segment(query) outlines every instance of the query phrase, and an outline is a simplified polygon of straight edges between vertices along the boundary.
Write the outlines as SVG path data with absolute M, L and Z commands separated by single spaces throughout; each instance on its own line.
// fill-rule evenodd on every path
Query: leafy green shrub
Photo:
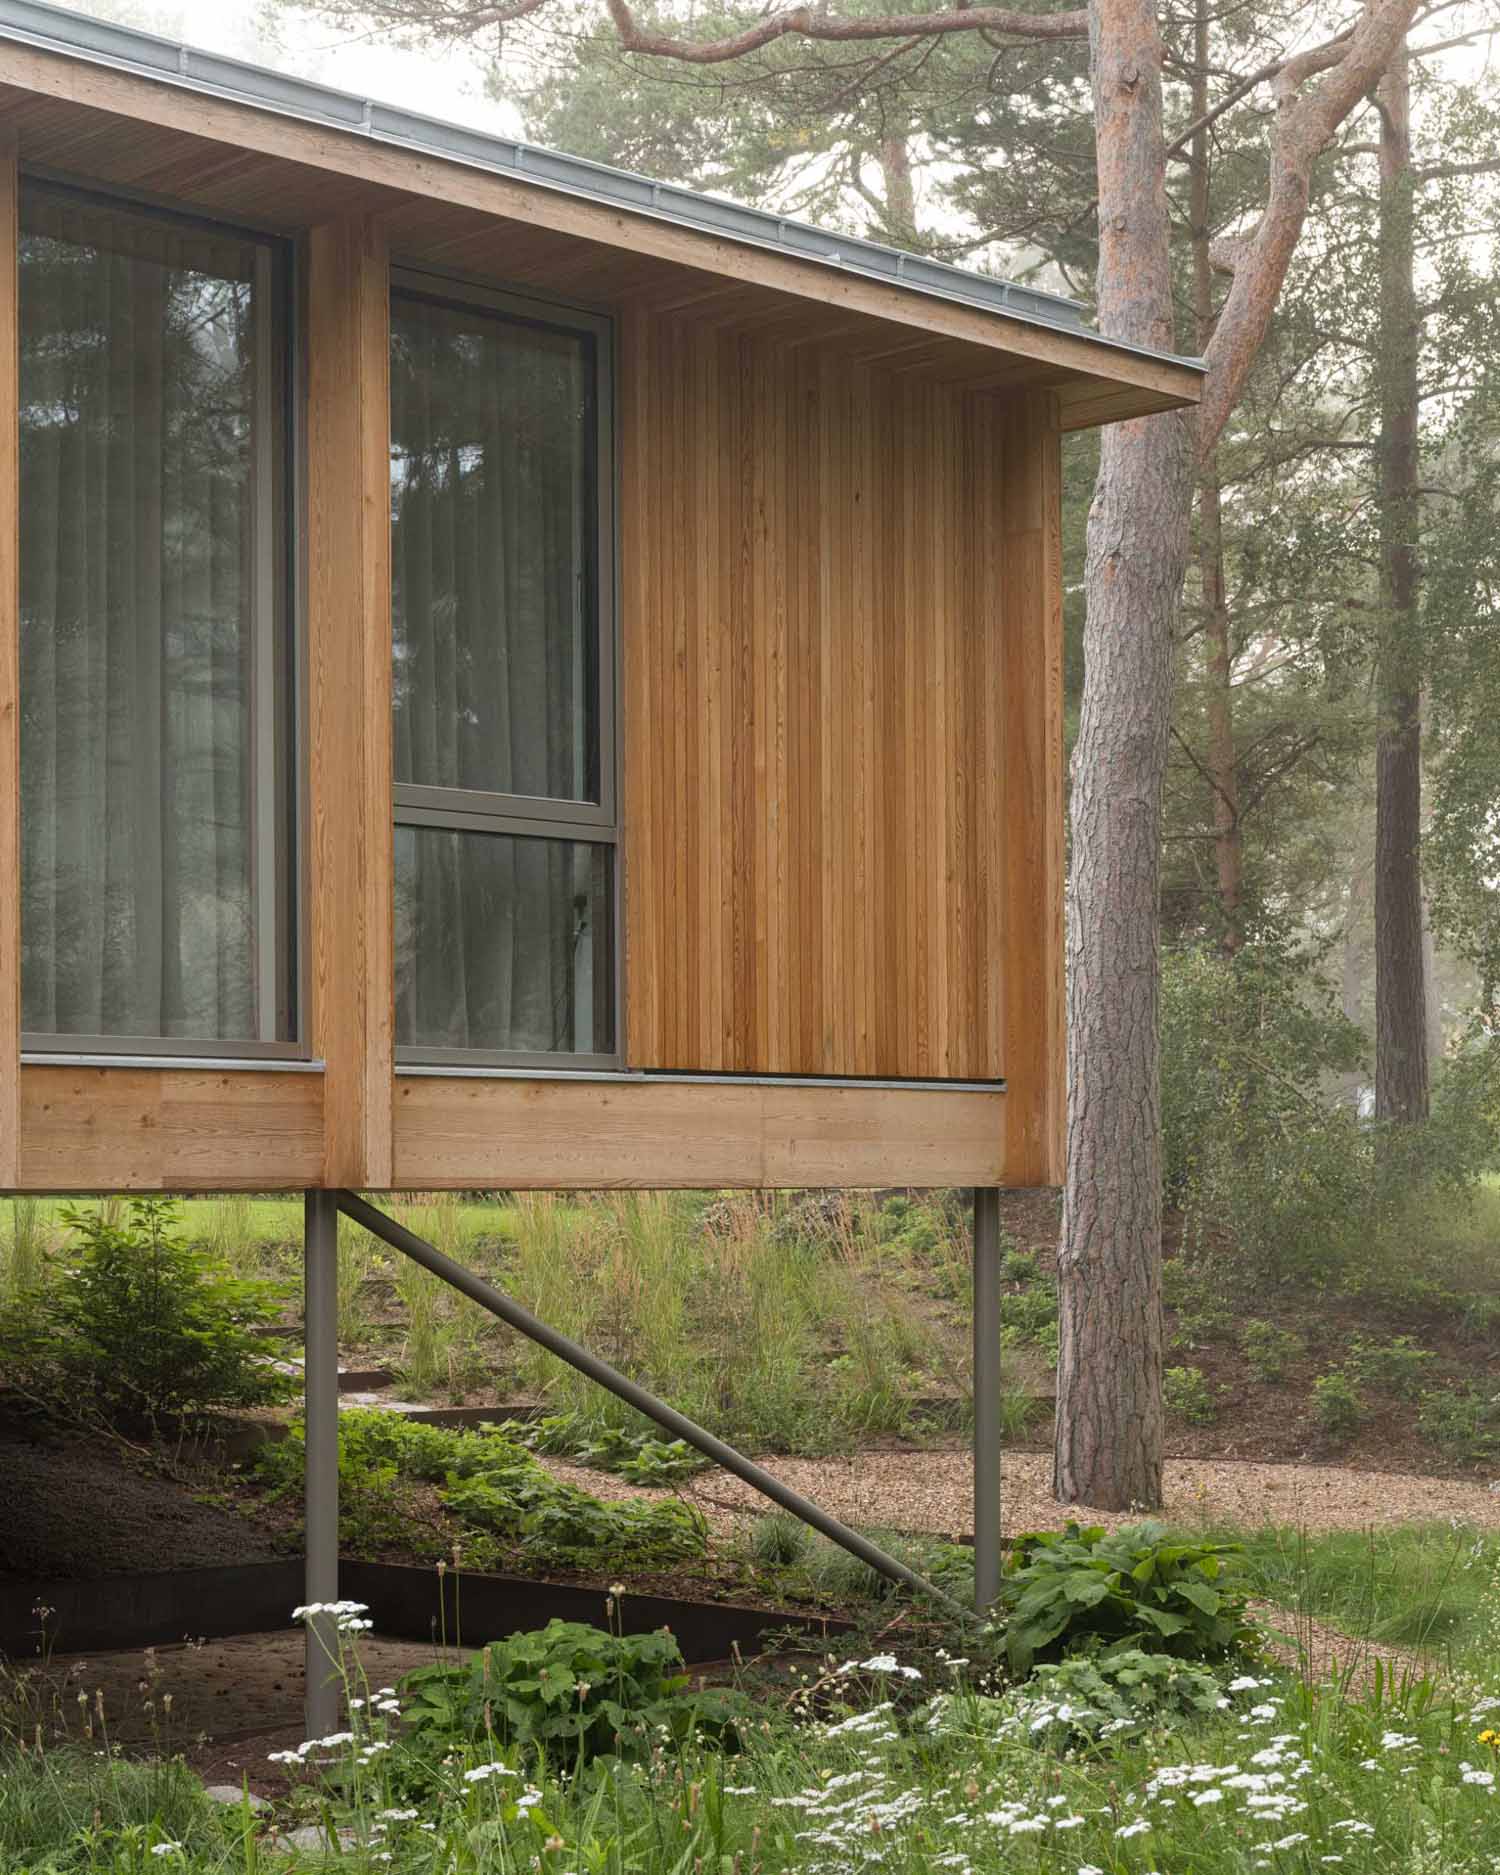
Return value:
M 1262 1320 L 1254 1319 L 1245 1323 L 1240 1336 L 1240 1345 L 1252 1374 L 1259 1380 L 1268 1383 L 1278 1382 L 1284 1378 L 1289 1367 L 1305 1353 L 1305 1343 L 1299 1335 Z
M 1242 1571 L 1240 1544 L 1174 1539 L 1160 1523 L 1149 1522 L 1112 1532 L 1070 1522 L 1063 1532 L 1032 1532 L 1015 1539 L 1002 1586 L 1008 1656 L 1015 1671 L 1028 1672 L 1037 1657 L 1051 1659 L 1084 1649 L 1115 1648 L 1123 1644 L 1187 1659 L 1211 1659 L 1251 1645 L 1256 1637 L 1247 1623 L 1245 1594 L 1224 1579 Z
M 1192 1349 L 1209 1343 L 1228 1339 L 1233 1333 L 1233 1319 L 1226 1311 L 1209 1310 L 1199 1313 L 1179 1313 L 1176 1329 L 1171 1338 L 1171 1345 L 1176 1348 Z
M 1029 1286 L 1039 1281 L 1039 1262 L 1034 1252 L 1017 1249 L 1007 1252 L 1001 1263 L 1000 1276 L 1003 1281 Z
M 1058 1316 L 1058 1305 L 1055 1286 L 1049 1283 L 1001 1295 L 1001 1326 L 1013 1329 L 1022 1340 L 1036 1341 L 1045 1329 L 1055 1324 Z
M 1353 1434 L 1363 1419 L 1363 1403 L 1354 1379 L 1346 1369 L 1338 1368 L 1317 1376 L 1312 1384 L 1315 1413 L 1324 1431 L 1334 1437 L 1344 1438 Z
M 1493 1456 L 1500 1442 L 1500 1400 L 1469 1386 L 1462 1389 L 1429 1390 L 1422 1394 L 1418 1418 L 1419 1431 L 1453 1461 L 1466 1464 L 1479 1463 Z
M 483 1742 L 577 1767 L 597 1755 L 642 1753 L 658 1726 L 680 1741 L 692 1732 L 709 1735 L 722 1745 L 734 1745 L 747 1718 L 748 1701 L 721 1690 L 689 1697 L 680 1649 L 668 1630 L 641 1635 L 617 1635 L 584 1624 L 553 1619 L 542 1629 L 519 1633 L 485 1647 L 472 1661 L 460 1665 L 438 1664 L 416 1670 L 402 1679 L 407 1740 L 419 1754 L 439 1761 L 456 1747 Z
M 76 1410 L 81 1402 L 107 1420 L 150 1420 L 165 1415 L 192 1415 L 213 1407 L 260 1405 L 288 1397 L 297 1384 L 265 1358 L 265 1341 L 252 1331 L 274 1320 L 279 1291 L 272 1284 L 236 1279 L 180 1235 L 178 1204 L 168 1198 L 141 1197 L 124 1207 L 65 1207 L 60 1214 L 75 1241 L 66 1263 L 20 1318 L 6 1318 L 10 1375 L 63 1410 Z
M 413 1422 L 396 1413 L 373 1409 L 342 1412 L 339 1425 L 341 1509 L 347 1543 L 366 1550 L 402 1540 L 413 1483 L 441 1483 L 444 1503 L 469 1528 L 482 1534 L 490 1551 L 518 1550 L 528 1563 L 649 1569 L 706 1553 L 708 1529 L 700 1512 L 681 1501 L 606 1503 L 552 1475 L 532 1454 L 491 1424 L 468 1432 Z M 260 1448 L 256 1467 L 277 1494 L 301 1490 L 304 1429 L 297 1423 L 285 1440 Z M 390 1504 L 390 1517 L 382 1517 L 382 1501 Z
M 1249 1278 L 1325 1280 L 1354 1255 L 1370 1217 L 1371 1143 L 1354 1113 L 1324 1100 L 1325 1079 L 1359 1067 L 1365 1046 L 1360 1032 L 1343 1017 L 1310 956 L 1272 944 L 1250 944 L 1230 958 L 1206 947 L 1177 948 L 1164 954 L 1162 997 L 1162 1088 L 1164 1169 L 1168 1200 L 1181 1211 L 1189 1245 L 1226 1237 L 1234 1244 L 1236 1266 Z
M 1068 1741 L 1093 1741 L 1107 1728 L 1111 1738 L 1120 1739 L 1136 1735 L 1164 1719 L 1191 1720 L 1210 1716 L 1230 1704 L 1216 1676 L 1205 1668 L 1165 1655 L 1127 1646 L 1094 1656 L 1078 1656 L 1038 1667 L 1026 1689 L 1027 1706 L 1034 1710 L 1027 1734 L 1034 1737 L 1061 1728 Z M 1058 1709 L 1050 1725 L 1034 1728 L 1049 1703 Z
M 525 1553 L 529 1561 L 573 1566 L 608 1564 L 624 1569 L 648 1569 L 699 1556 L 707 1551 L 707 1527 L 701 1512 L 682 1501 L 606 1503 L 550 1475 L 530 1454 L 522 1453 L 520 1461 L 496 1464 L 448 1483 L 443 1494 L 447 1507 L 467 1525 Z
M 1406 1398 L 1416 1397 L 1436 1357 L 1431 1351 L 1423 1348 L 1409 1335 L 1400 1335 L 1383 1344 L 1355 1340 L 1348 1365 L 1361 1381 Z
M 1461 1308 L 1461 1326 L 1466 1337 L 1482 1341 L 1489 1340 L 1500 1323 L 1500 1296 L 1480 1294 L 1464 1297 Z
M 1168 1367 L 1163 1374 L 1163 1398 L 1167 1409 L 1194 1426 L 1213 1424 L 1217 1416 L 1217 1406 L 1206 1378 L 1201 1369 L 1195 1366 Z
M 500 1430 L 532 1451 L 575 1458 L 580 1462 L 621 1476 L 641 1486 L 672 1484 L 703 1468 L 709 1462 L 683 1440 L 665 1441 L 649 1433 L 593 1423 L 578 1412 L 568 1411 L 525 1423 L 507 1420 Z

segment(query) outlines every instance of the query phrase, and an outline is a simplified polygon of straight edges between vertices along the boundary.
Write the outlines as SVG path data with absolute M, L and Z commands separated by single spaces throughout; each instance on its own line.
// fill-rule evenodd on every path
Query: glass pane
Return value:
M 282 451 L 275 269 L 269 245 L 38 189 L 25 194 L 20 252 L 21 774 L 24 1028 L 39 1034 L 268 1041 L 288 1037 L 291 1017 L 285 930 L 286 842 L 278 840 L 279 528 Z
M 398 294 L 392 308 L 392 508 L 395 779 L 400 782 L 574 801 L 598 801 L 593 460 L 594 390 L 593 342 L 586 336 L 508 319 L 487 311 Z
M 403 1046 L 525 1052 L 608 1053 L 612 1048 L 610 848 L 549 839 L 400 825 L 395 830 L 396 1041 Z

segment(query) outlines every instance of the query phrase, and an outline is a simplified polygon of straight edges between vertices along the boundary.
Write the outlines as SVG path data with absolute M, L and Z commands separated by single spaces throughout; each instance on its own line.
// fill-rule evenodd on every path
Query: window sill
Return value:
M 396 1078 L 423 1077 L 516 1080 L 547 1080 L 612 1084 L 691 1084 L 787 1088 L 1000 1093 L 1006 1091 L 1005 1080 L 990 1081 L 691 1072 L 560 1068 L 487 1065 L 470 1066 L 411 1063 L 397 1063 Z
M 212 1073 L 229 1071 L 286 1072 L 323 1074 L 325 1062 L 301 1057 L 257 1056 L 253 1057 L 177 1056 L 162 1054 L 129 1054 L 23 1050 L 20 1058 L 22 1067 L 33 1066 L 183 1070 Z

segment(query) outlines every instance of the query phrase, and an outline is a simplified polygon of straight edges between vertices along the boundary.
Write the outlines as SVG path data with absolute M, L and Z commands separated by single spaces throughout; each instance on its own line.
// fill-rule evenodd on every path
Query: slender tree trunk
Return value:
M 1170 702 L 1173 624 L 1188 556 L 1192 469 L 1189 423 L 1176 414 L 1116 424 L 1103 433 L 1100 473 L 1088 526 L 1085 679 L 1072 789 L 1073 853 L 1068 944 L 1069 1111 L 1064 1216 L 1058 1262 L 1060 1338 L 1054 1489 L 1058 1498 L 1116 1510 L 1160 1505 L 1162 1444 L 1160 1247 L 1162 1208 L 1158 1026 L 1159 831 Z M 1109 335 L 1168 350 L 1174 345 L 1161 87 L 1162 50 L 1153 0 L 1095 0 L 1090 9 L 1091 62 L 1098 144 L 1101 326 Z
M 1231 956 L 1242 943 L 1243 859 L 1233 707 L 1233 659 L 1224 563 L 1220 483 L 1215 451 L 1205 456 L 1199 478 L 1198 564 L 1205 648 L 1207 752 L 1204 764 L 1213 795 L 1214 841 L 1221 948 Z M 1204 128 L 1194 135 L 1189 148 L 1194 323 L 1199 354 L 1207 353 L 1214 332 L 1213 274 L 1210 256 L 1211 152 L 1209 132 Z M 1208 115 L 1209 16 L 1201 0 L 1196 22 L 1191 116 L 1196 123 Z
M 884 191 L 887 228 L 891 238 L 914 243 L 917 233 L 916 205 L 908 142 L 905 136 L 893 135 L 880 139 L 879 156 Z
M 1375 901 L 1376 1111 L 1381 1119 L 1407 1123 L 1427 1116 L 1429 1091 L 1421 867 L 1421 665 L 1418 610 L 1418 413 L 1418 320 L 1414 279 L 1414 184 L 1410 147 L 1409 61 L 1403 47 L 1380 83 L 1381 426 L 1379 455 L 1382 606 L 1378 669 L 1380 727 L 1377 752 Z

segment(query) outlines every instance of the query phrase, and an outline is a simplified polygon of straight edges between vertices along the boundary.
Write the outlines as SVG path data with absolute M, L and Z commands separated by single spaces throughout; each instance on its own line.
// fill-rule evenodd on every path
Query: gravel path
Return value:
M 1227 1522 L 1253 1527 L 1271 1524 L 1323 1529 L 1451 1521 L 1500 1529 L 1500 1489 L 1486 1484 L 1326 1467 L 1230 1461 L 1168 1460 L 1165 1467 L 1165 1519 L 1182 1525 Z M 965 1452 L 921 1451 L 825 1459 L 767 1458 L 764 1467 L 841 1519 L 865 1526 L 960 1536 L 972 1531 L 971 1461 Z M 1002 1462 L 1003 1521 L 1006 1532 L 1058 1526 L 1070 1517 L 1113 1526 L 1139 1520 L 1139 1516 L 1061 1505 L 1051 1496 L 1049 1454 L 1011 1453 Z M 692 1478 L 680 1493 L 701 1506 L 716 1529 L 727 1530 L 745 1515 L 768 1508 L 759 1494 L 726 1473 L 711 1469 Z M 598 1472 L 547 1460 L 551 1468 L 601 1497 L 666 1496 L 662 1491 L 644 1492 Z

